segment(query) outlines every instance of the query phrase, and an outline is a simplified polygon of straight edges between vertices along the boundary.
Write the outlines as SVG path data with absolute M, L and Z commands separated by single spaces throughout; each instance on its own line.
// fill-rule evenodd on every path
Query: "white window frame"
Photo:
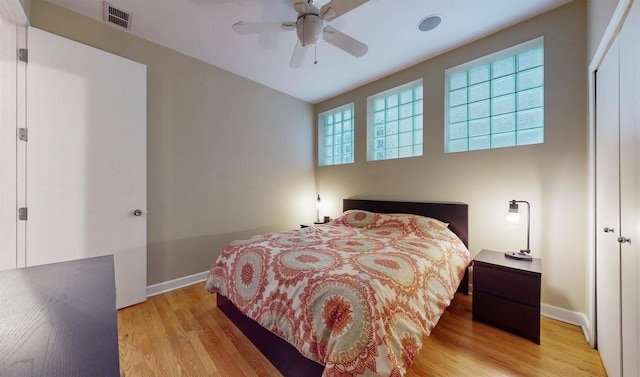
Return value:
M 318 115 L 318 166 L 330 166 L 350 164 L 355 163 L 355 114 L 354 103 L 353 102 L 332 109 L 319 114 Z M 326 152 L 327 144 L 326 124 L 325 122 L 326 116 L 344 112 L 347 108 L 351 110 L 350 143 L 343 140 L 340 142 L 342 149 L 347 144 L 351 144 L 350 161 L 337 163 L 333 160 L 329 164 Z M 348 132 L 342 131 L 343 136 Z M 330 144 L 335 147 L 334 143 Z M 335 157 L 335 153 L 332 157 Z
M 367 98 L 367 161 L 380 161 L 423 156 L 424 151 L 424 94 L 423 79 L 418 79 L 394 88 L 378 93 Z M 376 151 L 375 146 L 376 140 L 375 107 L 374 102 L 379 99 L 383 98 L 387 98 L 406 91 L 410 88 L 414 90 L 419 87 L 421 88 L 420 98 L 412 101 L 414 109 L 410 117 L 413 125 L 412 130 L 412 151 L 411 155 L 402 155 L 399 153 L 394 157 L 389 157 L 386 151 L 384 158 L 376 158 Z M 415 106 L 419 106 L 420 113 L 416 114 Z M 400 125 L 398 125 L 398 138 L 400 138 Z M 398 140 L 398 148 L 400 151 L 400 141 Z M 416 128 L 416 122 L 419 123 L 419 128 Z M 398 120 L 402 116 L 398 113 Z M 385 128 L 387 122 L 385 118 Z M 414 142 L 419 139 L 419 143 Z M 387 150 L 385 141 L 385 151 Z
M 542 65 L 543 75 L 542 91 L 544 97 L 544 38 L 540 37 L 474 60 L 455 67 L 450 68 L 445 71 L 445 102 L 444 111 L 445 115 L 444 128 L 444 143 L 445 153 L 454 153 L 477 150 L 501 148 L 503 146 L 495 146 L 491 145 L 487 148 L 469 148 L 468 141 L 466 150 L 450 150 L 449 138 L 450 126 L 449 122 L 450 114 L 450 77 L 459 73 L 472 70 L 475 68 L 490 64 L 525 52 L 539 48 L 543 48 L 543 61 Z M 541 141 L 536 143 L 544 143 L 544 98 L 543 98 L 541 127 L 543 135 Z M 510 146 L 518 146 L 532 144 L 528 142 L 521 142 L 516 138 L 515 144 Z M 519 110 L 516 105 L 514 116 L 517 118 Z M 519 130 L 517 120 L 516 121 L 516 132 Z M 489 100 L 495 97 L 490 93 Z M 516 87 L 516 95 L 519 93 Z M 489 133 L 490 139 L 492 134 Z M 467 141 L 469 137 L 467 133 Z

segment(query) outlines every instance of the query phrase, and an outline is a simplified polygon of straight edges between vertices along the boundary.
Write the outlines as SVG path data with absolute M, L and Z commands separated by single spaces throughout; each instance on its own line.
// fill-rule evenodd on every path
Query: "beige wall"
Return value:
M 587 3 L 587 11 L 588 29 L 587 33 L 588 37 L 588 61 L 591 61 L 607 26 L 615 10 L 619 0 L 589 0 Z
M 543 258 L 543 303 L 585 313 L 587 246 L 587 111 L 586 56 L 590 55 L 594 37 L 586 37 L 587 3 L 579 0 L 561 8 L 315 106 L 316 113 L 353 101 L 356 107 L 356 164 L 315 168 L 315 180 L 323 199 L 323 214 L 337 216 L 343 197 L 362 195 L 393 199 L 454 200 L 470 203 L 470 249 L 474 255 L 482 248 L 511 251 L 524 246 L 524 229 L 509 230 L 504 221 L 508 199 L 529 200 L 532 205 L 532 248 L 534 256 Z M 33 1 L 29 7 L 32 25 L 148 65 L 148 237 L 149 243 L 148 284 L 152 284 L 207 270 L 220 248 L 233 239 L 248 234 L 290 228 L 315 217 L 312 125 L 315 121 L 311 105 L 96 21 L 40 0 Z M 545 39 L 545 143 L 531 146 L 453 154 L 443 154 L 444 69 L 543 35 Z M 391 161 L 366 162 L 366 96 L 421 77 L 425 84 L 425 154 L 421 157 Z
M 316 105 L 316 114 L 350 102 L 355 102 L 355 164 L 339 166 L 316 168 L 316 180 L 319 191 L 328 204 L 324 214 L 335 216 L 340 212 L 341 198 L 362 195 L 372 197 L 413 200 L 450 200 L 468 202 L 470 214 L 470 250 L 474 255 L 484 248 L 511 252 L 526 245 L 526 229 L 508 229 L 505 220 L 509 199 L 528 200 L 531 204 L 531 247 L 533 256 L 543 259 L 542 303 L 586 313 L 587 223 L 587 127 L 586 3 L 582 1 L 575 1 L 560 8 L 345 94 Z M 544 35 L 545 53 L 545 143 L 536 145 L 451 154 L 444 154 L 444 73 L 446 69 L 535 38 Z M 423 78 L 425 115 L 424 153 L 423 157 L 373 162 L 366 162 L 366 97 L 418 78 Z
M 148 65 L 148 174 L 148 281 L 149 285 L 205 271 L 211 266 L 221 248 L 231 240 L 245 235 L 298 227 L 299 223 L 315 218 L 315 190 L 313 170 L 313 109 L 311 105 L 202 62 L 133 36 L 126 32 L 43 1 L 31 1 L 30 18 L 33 26 Z

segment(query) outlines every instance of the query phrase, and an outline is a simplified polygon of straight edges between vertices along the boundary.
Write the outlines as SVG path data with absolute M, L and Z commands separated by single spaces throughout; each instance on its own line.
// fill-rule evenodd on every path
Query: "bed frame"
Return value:
M 217 294 L 217 306 L 272 363 L 285 377 L 296 376 L 321 376 L 324 366 L 303 356 L 295 347 L 263 327 L 240 312 L 231 301 L 224 296 Z M 449 223 L 449 227 L 464 243 L 468 248 L 468 205 L 463 203 L 443 202 L 405 202 L 361 199 L 343 199 L 343 210 L 358 209 L 381 213 L 400 213 L 413 214 L 431 217 Z M 457 291 L 468 295 L 468 269 Z

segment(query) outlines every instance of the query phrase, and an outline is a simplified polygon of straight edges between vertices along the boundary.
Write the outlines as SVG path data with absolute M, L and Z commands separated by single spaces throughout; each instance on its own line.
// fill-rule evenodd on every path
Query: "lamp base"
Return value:
M 506 252 L 505 255 L 506 258 L 509 258 L 519 260 L 528 261 L 532 261 L 532 256 L 521 252 L 516 253 L 514 252 Z

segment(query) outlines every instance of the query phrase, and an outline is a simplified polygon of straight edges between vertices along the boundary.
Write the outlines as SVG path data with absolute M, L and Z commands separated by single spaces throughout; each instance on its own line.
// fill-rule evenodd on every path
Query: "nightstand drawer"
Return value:
M 539 310 L 533 307 L 508 300 L 481 292 L 477 292 L 474 288 L 472 306 L 473 304 L 473 320 L 478 320 L 529 339 L 539 344 L 540 342 L 540 314 Z
M 519 271 L 498 268 L 492 265 L 484 265 L 480 263 L 474 263 L 473 284 L 474 293 L 477 291 L 493 295 L 528 305 L 539 309 L 540 305 L 540 287 L 541 283 L 539 275 L 523 273 Z

